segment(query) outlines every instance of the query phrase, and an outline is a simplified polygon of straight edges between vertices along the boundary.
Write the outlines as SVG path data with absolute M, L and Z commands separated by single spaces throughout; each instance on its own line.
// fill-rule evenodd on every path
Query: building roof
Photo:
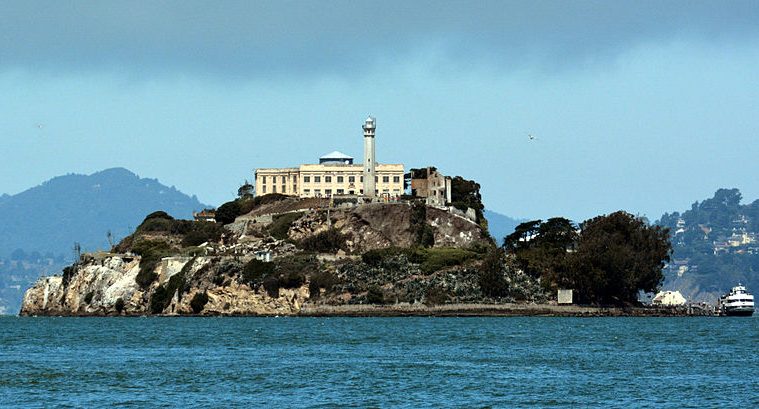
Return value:
M 333 151 L 333 152 L 327 154 L 320 157 L 320 159 L 333 159 L 340 160 L 353 159 L 353 157 L 347 155 L 341 152 L 337 151 Z

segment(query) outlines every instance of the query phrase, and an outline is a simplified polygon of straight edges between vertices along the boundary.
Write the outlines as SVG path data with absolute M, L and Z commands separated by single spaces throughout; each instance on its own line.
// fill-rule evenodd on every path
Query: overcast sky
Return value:
M 54 176 L 73 172 L 88 173 L 119 165 L 179 189 L 215 206 L 230 199 L 256 167 L 282 167 L 314 162 L 322 154 L 337 150 L 359 157 L 362 153 L 361 123 L 369 113 L 378 118 L 377 141 L 378 161 L 415 167 L 434 165 L 446 174 L 460 175 L 480 181 L 486 207 L 516 218 L 544 218 L 562 215 L 578 221 L 620 209 L 657 219 L 664 211 L 683 210 L 722 187 L 738 187 L 748 202 L 759 198 L 759 1 L 583 1 L 450 1 L 352 1 L 341 2 L 273 1 L 210 2 L 0 1 L 0 193 L 15 194 Z

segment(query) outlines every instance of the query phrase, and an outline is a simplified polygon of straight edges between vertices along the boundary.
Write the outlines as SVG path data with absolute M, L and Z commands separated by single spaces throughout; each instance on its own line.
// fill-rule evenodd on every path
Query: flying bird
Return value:
M 533 140 L 537 139 L 536 137 L 531 134 L 528 134 L 528 136 L 529 140 Z

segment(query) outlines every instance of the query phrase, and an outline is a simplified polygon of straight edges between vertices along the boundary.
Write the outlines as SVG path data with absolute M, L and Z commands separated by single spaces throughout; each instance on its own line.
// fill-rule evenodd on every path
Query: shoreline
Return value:
M 18 314 L 17 317 L 214 317 L 378 317 L 696 317 L 700 316 L 713 317 L 718 316 L 706 310 L 684 307 L 606 307 L 571 305 L 510 303 L 494 304 L 448 304 L 428 306 L 423 304 L 405 304 L 383 305 L 365 304 L 339 305 L 310 304 L 306 303 L 298 312 L 279 314 L 242 314 L 238 313 L 224 314 L 77 314 L 52 314 L 48 315 Z

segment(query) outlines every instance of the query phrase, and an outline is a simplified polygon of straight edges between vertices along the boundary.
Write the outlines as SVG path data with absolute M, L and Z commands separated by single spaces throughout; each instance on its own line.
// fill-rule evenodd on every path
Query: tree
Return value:
M 255 187 L 246 180 L 244 184 L 239 187 L 238 192 L 238 197 L 241 198 L 250 198 L 254 197 Z
M 517 226 L 514 232 L 504 238 L 504 249 L 514 256 L 515 261 L 521 270 L 533 277 L 542 279 L 543 286 L 548 289 L 553 289 L 559 285 L 560 278 L 566 269 L 567 263 L 568 251 L 575 248 L 578 238 L 576 227 L 571 221 L 565 218 L 557 217 L 545 221 L 537 220 L 526 222 Z
M 582 223 L 577 250 L 569 256 L 567 270 L 556 277 L 561 283 L 575 289 L 581 302 L 608 304 L 623 304 L 636 302 L 639 291 L 656 292 L 664 279 L 662 269 L 666 262 L 670 260 L 671 246 L 669 239 L 669 229 L 658 226 L 650 226 L 643 220 L 623 211 L 619 211 L 608 215 L 595 217 Z
M 219 223 L 224 224 L 228 224 L 234 222 L 235 218 L 241 214 L 241 207 L 239 202 L 236 200 L 222 204 L 216 211 L 215 216 L 215 220 Z

